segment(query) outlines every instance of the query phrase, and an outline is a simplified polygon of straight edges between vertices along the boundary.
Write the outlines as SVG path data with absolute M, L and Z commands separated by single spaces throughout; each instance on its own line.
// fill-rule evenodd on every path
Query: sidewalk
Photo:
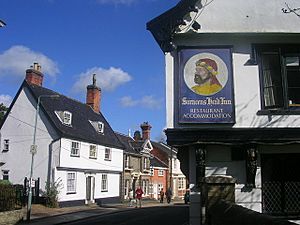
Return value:
M 106 204 L 102 206 L 94 205 L 88 206 L 88 205 L 72 207 L 56 208 L 48 208 L 42 205 L 32 205 L 31 220 L 29 223 L 26 221 L 21 222 L 20 224 L 45 225 L 54 225 L 63 224 L 68 222 L 75 221 L 86 218 L 96 216 L 123 211 L 130 210 L 134 210 L 136 207 L 129 207 L 128 201 L 127 203 L 110 204 Z M 155 200 L 145 200 L 142 207 L 162 206 L 166 206 L 170 204 L 164 203 L 162 204 Z M 172 205 L 175 203 L 179 203 L 177 201 L 169 203 Z

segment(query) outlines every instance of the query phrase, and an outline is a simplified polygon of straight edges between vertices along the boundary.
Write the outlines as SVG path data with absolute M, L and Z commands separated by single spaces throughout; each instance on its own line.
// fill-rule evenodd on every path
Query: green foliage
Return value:
M 3 103 L 0 103 L 0 123 L 4 117 L 4 116 L 8 109 Z
M 61 180 L 57 180 L 59 181 L 51 182 L 46 182 L 46 190 L 45 194 L 46 202 L 46 206 L 51 208 L 55 208 L 59 207 L 58 201 L 58 197 L 60 190 L 62 183 L 61 185 Z
M 16 197 L 15 189 L 8 181 L 2 180 L 1 179 L 0 186 L 0 211 L 8 211 L 13 210 L 15 209 Z

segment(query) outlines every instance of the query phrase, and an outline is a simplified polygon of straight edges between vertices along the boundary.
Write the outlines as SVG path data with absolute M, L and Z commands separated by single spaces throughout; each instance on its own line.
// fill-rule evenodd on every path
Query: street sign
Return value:
M 30 150 L 31 155 L 32 154 L 36 154 L 37 150 L 37 145 L 31 145 Z

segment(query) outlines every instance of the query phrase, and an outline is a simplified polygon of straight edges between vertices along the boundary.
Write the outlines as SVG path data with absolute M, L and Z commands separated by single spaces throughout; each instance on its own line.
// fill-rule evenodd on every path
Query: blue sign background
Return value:
M 231 48 L 212 48 L 210 49 L 182 49 L 179 53 L 179 100 L 178 98 L 179 106 L 179 123 L 235 123 L 235 117 L 234 108 L 233 87 L 232 62 Z M 227 67 L 227 77 L 223 76 L 223 84 L 223 88 L 219 92 L 205 95 L 200 94 L 195 92 L 192 87 L 188 83 L 192 83 L 197 86 L 194 82 L 194 77 L 195 65 L 194 61 L 205 58 L 209 58 L 209 56 L 217 62 L 217 70 L 224 68 L 223 71 L 219 71 L 215 78 L 219 79 L 224 75 Z M 188 75 L 186 71 L 190 71 Z M 187 82 L 187 76 L 189 80 L 191 80 Z M 190 62 L 194 59 L 193 63 Z M 227 82 L 224 82 L 227 78 Z

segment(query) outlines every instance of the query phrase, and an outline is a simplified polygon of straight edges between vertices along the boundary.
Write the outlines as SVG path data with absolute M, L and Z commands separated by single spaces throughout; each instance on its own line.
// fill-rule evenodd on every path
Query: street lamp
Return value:
M 35 114 L 34 129 L 33 138 L 33 142 L 30 148 L 31 158 L 31 165 L 30 169 L 29 186 L 28 200 L 27 209 L 27 221 L 30 221 L 31 208 L 32 202 L 32 187 L 31 189 L 32 181 L 33 172 L 34 160 L 34 156 L 37 152 L 36 138 L 37 124 L 37 120 L 39 112 L 40 106 L 41 98 L 45 97 L 54 98 L 59 97 L 59 95 L 40 95 L 38 98 L 36 111 Z

